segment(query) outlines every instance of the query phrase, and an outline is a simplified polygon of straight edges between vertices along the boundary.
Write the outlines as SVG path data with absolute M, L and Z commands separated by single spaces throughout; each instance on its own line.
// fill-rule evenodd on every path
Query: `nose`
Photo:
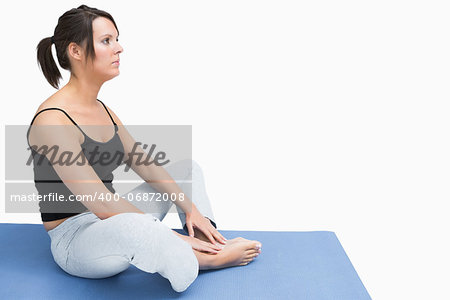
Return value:
M 116 54 L 121 53 L 123 52 L 123 48 L 118 42 L 117 45 Z

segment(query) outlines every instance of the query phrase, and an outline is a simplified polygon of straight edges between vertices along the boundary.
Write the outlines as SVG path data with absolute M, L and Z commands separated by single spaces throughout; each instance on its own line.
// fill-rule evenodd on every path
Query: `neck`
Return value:
M 75 78 L 72 74 L 69 81 L 62 89 L 71 95 L 74 95 L 74 99 L 76 99 L 78 105 L 88 108 L 89 107 L 96 107 L 97 103 L 98 94 L 102 84 L 92 81 L 87 78 Z

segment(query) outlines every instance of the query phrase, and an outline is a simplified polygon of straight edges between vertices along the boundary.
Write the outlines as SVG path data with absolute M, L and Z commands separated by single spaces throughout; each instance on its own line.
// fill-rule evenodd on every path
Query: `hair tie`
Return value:
M 55 43 L 53 35 L 51 38 L 51 42 L 52 44 Z

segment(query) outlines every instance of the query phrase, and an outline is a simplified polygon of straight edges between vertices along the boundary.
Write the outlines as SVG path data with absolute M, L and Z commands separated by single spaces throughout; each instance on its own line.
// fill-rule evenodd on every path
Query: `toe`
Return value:
M 254 248 L 258 250 L 261 249 L 262 245 L 260 242 L 256 241 L 255 240 L 254 247 Z
M 245 256 L 245 259 L 250 259 L 251 260 L 258 256 L 258 253 L 251 253 L 253 254 L 249 254 Z

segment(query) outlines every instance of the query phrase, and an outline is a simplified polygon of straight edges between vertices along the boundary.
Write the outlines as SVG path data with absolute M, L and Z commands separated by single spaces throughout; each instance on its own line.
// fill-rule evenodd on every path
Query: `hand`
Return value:
M 217 254 L 222 248 L 218 246 L 212 244 L 198 239 L 194 237 L 182 235 L 179 235 L 183 240 L 187 242 L 191 245 L 193 249 L 198 250 L 196 251 L 208 252 L 212 254 Z
M 190 213 L 186 213 L 186 226 L 188 230 L 189 236 L 194 237 L 195 233 L 194 231 L 194 227 L 202 232 L 212 244 L 216 244 L 216 240 L 221 243 L 225 245 L 226 244 L 226 240 L 217 230 L 206 217 L 202 216 L 194 204 L 192 202 L 192 209 Z

